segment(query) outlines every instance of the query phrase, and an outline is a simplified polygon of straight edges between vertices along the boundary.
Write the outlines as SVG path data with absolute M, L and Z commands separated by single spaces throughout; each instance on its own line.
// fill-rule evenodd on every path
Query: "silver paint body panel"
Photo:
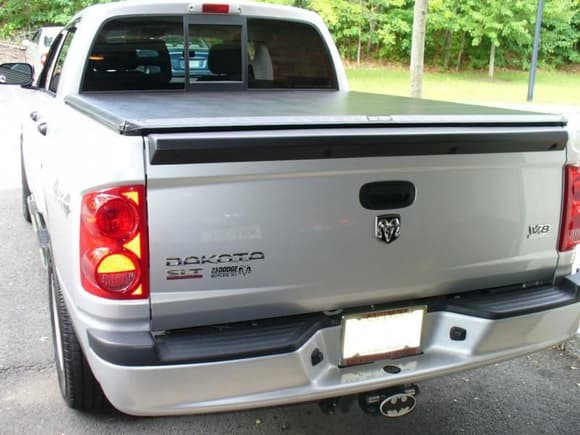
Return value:
M 517 284 L 552 280 L 558 259 L 557 244 L 561 204 L 562 175 L 565 156 L 563 152 L 395 157 L 305 161 L 182 165 L 147 165 L 150 242 L 150 269 L 152 330 L 161 330 L 330 310 Z M 365 209 L 359 203 L 359 190 L 367 182 L 401 180 L 412 182 L 417 190 L 416 201 L 407 208 L 388 211 L 401 215 L 401 233 L 399 239 L 388 245 L 375 238 L 375 217 L 384 213 Z M 202 269 L 203 279 L 167 280 L 166 258 L 241 253 L 263 251 L 265 260 L 191 266 Z M 211 279 L 212 266 L 252 266 L 251 275 Z M 543 238 L 527 239 L 528 225 L 549 224 L 553 230 Z
M 124 412 L 135 415 L 174 415 L 188 413 L 220 412 L 317 400 L 415 382 L 512 358 L 544 348 L 567 339 L 575 334 L 580 318 L 580 303 L 553 310 L 495 321 L 445 312 L 430 313 L 426 316 L 423 336 L 424 354 L 391 361 L 385 361 L 347 368 L 338 368 L 340 327 L 321 330 L 295 352 L 264 357 L 222 362 L 173 366 L 131 367 L 118 366 L 105 362 L 89 350 L 88 357 L 91 365 L 113 405 Z M 469 331 L 466 341 L 454 342 L 449 339 L 449 328 L 460 325 Z M 315 348 L 321 349 L 325 358 L 323 362 L 313 367 L 309 357 Z M 388 364 L 394 364 L 401 368 L 400 374 L 388 374 L 382 368 Z

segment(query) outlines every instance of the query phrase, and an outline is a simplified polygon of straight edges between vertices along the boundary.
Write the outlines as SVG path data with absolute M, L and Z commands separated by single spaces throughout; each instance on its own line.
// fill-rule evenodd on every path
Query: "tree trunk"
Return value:
M 494 76 L 495 62 L 496 46 L 494 42 L 492 41 L 491 49 L 490 53 L 489 64 L 488 76 L 489 78 L 493 78 Z
M 458 72 L 461 64 L 462 58 L 463 53 L 465 44 L 465 32 L 462 32 L 462 36 L 459 53 L 458 54 L 456 66 L 456 72 Z
M 361 54 L 361 50 L 362 40 L 361 42 L 362 36 L 362 20 L 359 20 L 358 32 L 357 53 L 356 64 L 358 69 L 360 66 Z M 359 0 L 360 11 L 361 13 L 361 19 L 362 17 L 362 0 Z
M 369 58 L 371 49 L 373 36 L 374 34 L 375 24 L 373 20 L 371 18 L 369 21 L 369 37 L 367 45 L 367 58 L 368 56 Z
M 446 34 L 446 37 L 444 49 L 444 63 L 443 65 L 445 70 L 449 69 L 450 60 L 451 56 L 451 48 L 453 41 L 454 32 L 449 30 L 448 30 Z
M 359 31 L 357 47 L 356 64 L 358 69 L 360 67 L 361 55 L 361 35 L 360 31 Z
M 426 31 L 427 11 L 427 0 L 415 0 L 412 41 L 410 69 L 411 71 L 411 78 L 410 93 L 412 97 L 418 98 L 422 98 L 422 84 L 424 65 L 425 35 Z

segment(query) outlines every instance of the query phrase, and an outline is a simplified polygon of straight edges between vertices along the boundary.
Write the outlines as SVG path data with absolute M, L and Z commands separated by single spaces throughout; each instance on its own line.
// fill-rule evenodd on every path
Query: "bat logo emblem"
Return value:
M 388 397 L 382 402 L 380 406 L 380 413 L 386 417 L 392 418 L 401 417 L 407 415 L 413 411 L 416 405 L 416 400 L 414 396 L 410 394 L 404 393 L 400 393 Z

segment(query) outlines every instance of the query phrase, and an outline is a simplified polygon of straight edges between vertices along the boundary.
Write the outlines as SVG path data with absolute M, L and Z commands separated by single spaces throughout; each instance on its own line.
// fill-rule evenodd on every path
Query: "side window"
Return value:
M 40 36 L 41 32 L 40 31 L 36 31 L 38 32 L 35 32 L 31 40 L 32 40 L 33 43 L 38 44 L 39 40 L 40 40 Z
M 56 59 L 54 65 L 52 69 L 52 73 L 48 87 L 51 92 L 56 93 L 58 89 L 60 77 L 65 60 L 71 43 L 74 36 L 75 28 L 71 28 L 66 35 Z

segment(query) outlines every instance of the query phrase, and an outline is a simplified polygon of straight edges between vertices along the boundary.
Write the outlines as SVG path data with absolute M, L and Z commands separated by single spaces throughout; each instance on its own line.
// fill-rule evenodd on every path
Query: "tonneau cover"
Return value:
M 313 91 L 299 91 L 185 92 L 181 91 L 88 93 L 66 97 L 67 104 L 124 135 L 143 135 L 152 133 L 254 129 L 341 127 L 366 126 L 370 127 L 385 126 L 424 126 L 428 125 L 447 126 L 566 126 L 566 120 L 562 115 L 545 114 L 429 100 L 355 92 Z

